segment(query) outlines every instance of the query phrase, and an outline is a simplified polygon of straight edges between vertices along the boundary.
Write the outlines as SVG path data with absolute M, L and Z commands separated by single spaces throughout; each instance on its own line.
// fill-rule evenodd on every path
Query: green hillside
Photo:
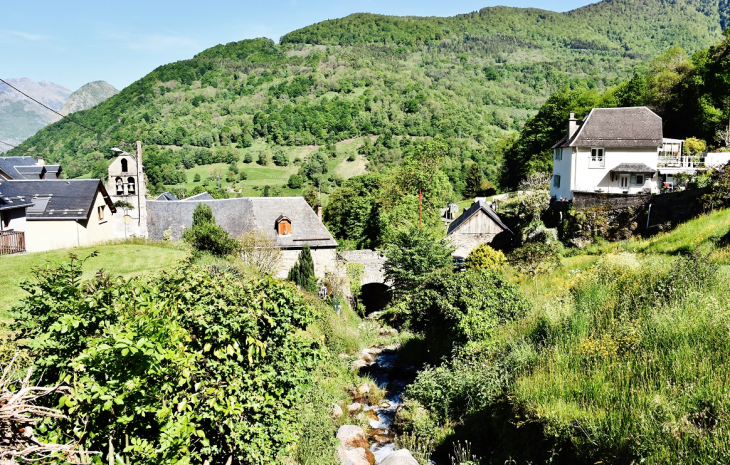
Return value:
M 404 18 L 359 14 L 317 24 L 283 36 L 280 46 L 265 38 L 218 45 L 189 59 L 160 67 L 95 108 L 76 113 L 74 117 L 96 134 L 64 120 L 42 130 L 10 154 L 44 154 L 49 162 L 62 163 L 67 176 L 103 175 L 111 147 L 139 139 L 145 144 L 147 174 L 156 191 L 195 181 L 184 170 L 231 160 L 258 141 L 272 154 L 283 147 L 321 146 L 368 135 L 380 136 L 372 148 L 360 150 L 374 171 L 398 164 L 403 154 L 402 141 L 441 135 L 449 144 L 448 174 L 457 194 L 462 192 L 468 167 L 475 161 L 493 184 L 499 181 L 504 148 L 549 96 L 565 86 L 603 90 L 642 70 L 649 59 L 676 44 L 693 52 L 718 41 L 726 7 L 709 1 L 603 1 L 568 13 L 499 7 L 449 18 Z M 305 181 L 338 184 L 332 173 L 302 171 Z M 289 168 L 275 184 L 285 185 L 294 167 Z M 232 188 L 247 191 L 254 184 Z

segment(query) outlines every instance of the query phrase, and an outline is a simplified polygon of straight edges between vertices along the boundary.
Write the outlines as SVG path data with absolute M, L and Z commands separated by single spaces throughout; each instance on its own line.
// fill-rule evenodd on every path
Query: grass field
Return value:
M 290 189 L 286 185 L 290 176 L 297 173 L 301 165 L 294 163 L 295 159 L 303 160 L 320 148 L 316 146 L 282 147 L 270 147 L 262 141 L 256 141 L 251 148 L 238 149 L 240 160 L 237 164 L 238 169 L 246 174 L 247 179 L 243 181 L 227 182 L 225 178 L 230 166 L 224 163 L 197 166 L 186 171 L 187 175 L 187 182 L 183 184 L 164 186 L 171 191 L 183 187 L 189 191 L 200 185 L 205 186 L 216 187 L 217 174 L 221 174 L 221 187 L 232 189 L 236 195 L 243 197 L 256 197 L 261 196 L 266 185 L 281 190 L 281 196 L 301 196 L 304 188 L 300 189 Z M 366 173 L 366 158 L 357 154 L 357 149 L 363 142 L 363 138 L 356 138 L 336 143 L 337 157 L 329 159 L 328 167 L 329 171 L 325 178 L 333 173 L 345 179 L 358 175 Z M 289 158 L 289 166 L 276 166 L 271 160 L 265 167 L 256 163 L 259 153 L 266 149 L 272 152 L 282 148 Z M 243 163 L 244 158 L 247 153 L 251 153 L 254 160 L 250 163 Z M 346 161 L 352 153 L 356 156 L 356 161 Z M 196 173 L 200 175 L 201 182 L 194 182 Z M 322 190 L 326 193 L 326 188 Z
M 35 267 L 58 264 L 68 260 L 70 252 L 81 258 L 86 257 L 95 251 L 99 252 L 98 256 L 89 259 L 84 266 L 84 278 L 90 278 L 98 269 L 103 269 L 113 275 L 128 277 L 161 271 L 168 268 L 186 256 L 186 252 L 167 243 L 141 242 L 126 241 L 112 244 L 9 256 L 1 257 L 0 262 L 0 316 L 26 294 L 19 286 L 21 282 L 31 277 L 31 271 Z

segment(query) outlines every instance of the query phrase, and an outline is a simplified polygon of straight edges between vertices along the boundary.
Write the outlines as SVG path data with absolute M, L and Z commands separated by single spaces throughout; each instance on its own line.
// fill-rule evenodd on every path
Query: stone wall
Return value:
M 610 240 L 625 239 L 637 233 L 646 235 L 669 229 L 689 220 L 703 212 L 701 197 L 706 191 L 705 189 L 692 189 L 656 195 L 646 194 L 630 195 L 575 192 L 573 202 L 554 202 L 544 217 L 545 224 L 549 227 L 558 227 L 563 240 L 578 243 L 584 243 L 598 237 Z
M 320 249 L 311 249 L 312 260 L 314 261 L 315 275 L 318 279 L 323 279 L 326 272 L 341 272 L 338 270 L 337 253 L 334 248 L 322 248 Z M 282 259 L 275 275 L 278 278 L 287 278 L 289 271 L 298 259 L 301 250 L 290 250 L 282 250 Z
M 610 210 L 616 210 L 630 208 L 637 209 L 645 207 L 651 200 L 652 194 L 612 194 L 600 193 L 574 192 L 573 203 L 575 210 L 579 212 L 599 207 L 604 207 Z
M 361 280 L 362 285 L 373 283 L 383 283 L 385 279 L 383 268 L 386 259 L 379 251 L 367 250 L 361 250 L 343 251 L 339 253 L 340 257 L 347 263 L 359 263 L 365 266 Z

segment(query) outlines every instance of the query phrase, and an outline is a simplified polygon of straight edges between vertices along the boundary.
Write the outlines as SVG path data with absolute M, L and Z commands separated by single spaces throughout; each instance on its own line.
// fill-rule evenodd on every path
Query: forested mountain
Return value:
M 68 121 L 61 121 L 41 131 L 12 153 L 44 154 L 51 162 L 63 163 L 66 174 L 73 177 L 89 173 L 101 154 L 109 154 L 112 146 L 139 139 L 144 142 L 151 185 L 179 184 L 184 168 L 217 160 L 216 146 L 247 147 L 257 138 L 271 145 L 318 145 L 364 135 L 382 136 L 374 146 L 363 149 L 372 171 L 400 163 L 402 143 L 409 138 L 440 136 L 449 144 L 449 155 L 444 165 L 457 192 L 462 192 L 468 167 L 475 161 L 492 182 L 499 181 L 503 152 L 512 142 L 511 138 L 554 92 L 565 87 L 594 89 L 599 93 L 642 70 L 653 57 L 677 44 L 692 52 L 717 42 L 727 15 L 726 1 L 690 0 L 612 0 L 591 5 L 566 13 L 499 7 L 449 18 L 392 17 L 360 14 L 321 23 L 284 35 L 279 46 L 269 39 L 249 40 L 213 47 L 188 60 L 162 66 L 93 109 L 76 113 L 74 118 L 97 133 L 91 132 Z

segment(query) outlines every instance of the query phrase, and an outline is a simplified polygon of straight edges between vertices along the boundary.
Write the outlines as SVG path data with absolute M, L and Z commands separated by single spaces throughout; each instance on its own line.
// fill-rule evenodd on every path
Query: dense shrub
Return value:
M 316 287 L 317 281 L 315 275 L 313 262 L 309 246 L 305 245 L 302 250 L 297 261 L 290 270 L 288 275 L 288 279 L 296 284 L 302 289 L 306 290 L 312 293 L 316 293 Z
M 470 252 L 465 261 L 466 268 L 470 270 L 478 270 L 483 269 L 491 271 L 498 271 L 502 266 L 506 264 L 506 258 L 501 251 L 495 250 L 486 244 L 481 244 Z
M 233 254 L 239 249 L 239 244 L 234 238 L 230 238 L 225 230 L 216 224 L 210 206 L 203 204 L 198 204 L 194 210 L 192 227 L 183 232 L 183 238 L 186 242 L 190 243 L 195 250 L 199 252 L 206 252 L 216 256 L 224 256 Z
M 39 367 L 50 368 L 40 381 L 49 385 L 64 377 L 73 389 L 58 400 L 69 417 L 36 431 L 52 437 L 63 430 L 88 450 L 107 451 L 111 443 L 118 456 L 142 464 L 175 463 L 239 463 L 266 464 L 279 462 L 282 454 L 296 442 L 299 431 L 294 409 L 309 381 L 317 350 L 296 334 L 312 322 L 312 310 L 291 286 L 269 279 L 250 279 L 224 267 L 203 267 L 186 262 L 155 278 L 113 279 L 101 272 L 90 282 L 82 282 L 79 260 L 64 266 L 34 270 L 35 282 L 24 284 L 30 294 L 15 311 L 20 340 L 27 341 Z

